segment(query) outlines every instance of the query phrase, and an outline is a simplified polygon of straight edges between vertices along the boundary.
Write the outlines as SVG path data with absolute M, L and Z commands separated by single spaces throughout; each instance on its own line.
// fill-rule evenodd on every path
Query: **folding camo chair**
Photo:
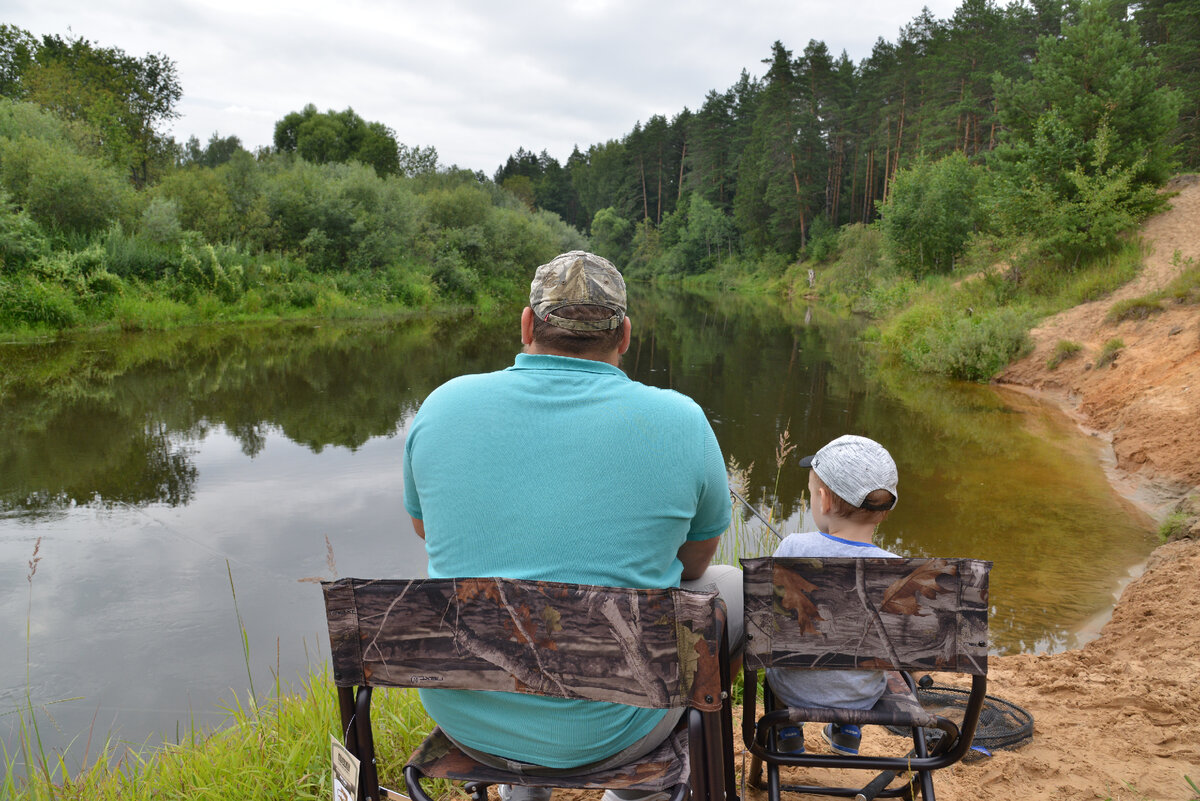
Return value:
M 956 763 L 968 752 L 986 695 L 988 588 L 990 562 L 966 559 L 933 559 L 765 558 L 743 560 L 746 626 L 743 740 L 752 757 L 748 780 L 761 787 L 762 762 L 767 764 L 769 801 L 779 801 L 781 790 L 860 798 L 889 797 L 914 798 L 912 782 L 883 790 L 893 776 L 910 771 L 917 776 L 924 801 L 935 801 L 931 771 Z M 870 710 L 787 707 L 774 695 L 763 673 L 763 716 L 755 713 L 758 671 L 768 668 L 955 672 L 972 675 L 971 689 L 961 724 L 925 711 L 917 700 L 911 674 L 889 672 L 886 695 Z M 779 752 L 775 727 L 788 723 L 879 724 L 911 728 L 914 749 L 907 757 Z M 780 784 L 779 766 L 796 766 L 865 770 L 881 774 L 858 788 Z M 927 738 L 926 729 L 941 730 Z
M 465 781 L 477 801 L 484 801 L 491 784 L 668 791 L 672 801 L 736 801 L 724 603 L 714 594 L 675 589 L 641 590 L 495 578 L 376 580 L 345 579 L 322 583 L 346 748 L 361 761 L 359 800 L 403 797 L 378 785 L 370 712 L 373 687 L 426 687 L 519 692 L 545 696 L 615 702 L 649 708 L 685 708 L 679 725 L 657 749 L 631 763 L 599 773 L 541 777 L 509 773 L 471 760 L 436 727 L 411 757 L 403 772 L 410 795 L 417 801 L 431 801 L 419 781 L 427 777 Z

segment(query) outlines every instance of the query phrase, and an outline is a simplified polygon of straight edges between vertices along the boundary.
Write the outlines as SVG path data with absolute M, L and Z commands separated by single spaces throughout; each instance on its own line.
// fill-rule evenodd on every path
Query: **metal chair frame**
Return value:
M 762 764 L 766 764 L 768 800 L 779 801 L 782 791 L 868 799 L 878 797 L 914 798 L 914 783 L 884 789 L 894 776 L 907 772 L 915 774 L 924 801 L 934 801 L 932 771 L 957 763 L 969 750 L 987 692 L 987 579 L 991 562 L 962 559 L 767 558 L 743 560 L 748 642 L 744 665 L 743 741 L 752 758 L 747 781 L 761 788 Z M 871 710 L 787 707 L 780 702 L 763 673 L 763 716 L 756 714 L 758 672 L 768 667 L 828 669 L 881 669 L 890 671 L 888 694 Z M 774 728 L 788 722 L 876 724 L 910 727 L 913 749 L 904 757 L 779 752 Z M 911 671 L 945 671 L 971 674 L 971 688 L 962 724 L 920 710 Z M 881 774 L 864 787 L 831 787 L 816 785 L 782 785 L 779 772 L 781 766 L 868 770 Z M 930 742 L 925 729 L 940 729 L 941 735 Z M 859 638 L 850 644 L 850 631 Z

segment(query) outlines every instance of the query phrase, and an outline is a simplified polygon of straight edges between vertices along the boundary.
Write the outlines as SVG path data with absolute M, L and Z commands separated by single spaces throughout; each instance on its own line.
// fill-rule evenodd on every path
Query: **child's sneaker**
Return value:
M 805 751 L 802 727 L 790 724 L 776 728 L 776 750 L 781 753 L 796 754 L 803 754 Z
M 858 755 L 861 741 L 861 728 L 857 725 L 851 724 L 841 725 L 829 723 L 822 730 L 822 735 L 825 740 L 835 752 L 848 755 Z

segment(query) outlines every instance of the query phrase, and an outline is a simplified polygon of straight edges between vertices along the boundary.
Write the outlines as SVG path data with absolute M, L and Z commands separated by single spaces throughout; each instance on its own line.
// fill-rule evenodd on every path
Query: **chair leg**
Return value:
M 920 771 L 919 774 L 921 789 L 922 801 L 935 801 L 932 772 L 930 771 Z
M 703 714 L 694 708 L 685 711 L 688 732 L 689 758 L 691 765 L 691 776 L 689 781 L 691 794 L 690 801 L 713 801 L 710 796 L 711 790 L 711 772 L 709 764 L 709 744 L 706 737 L 707 733 Z
M 341 728 L 344 744 L 348 751 L 356 756 L 358 748 L 356 734 L 354 727 L 355 695 L 353 687 L 337 687 L 337 694 L 341 720 Z
M 768 780 L 767 784 L 768 801 L 780 801 L 781 793 L 779 767 L 773 763 L 767 763 L 766 767 Z
M 704 763 L 708 776 L 708 792 L 711 801 L 723 801 L 729 786 L 726 770 L 726 748 L 724 748 L 723 726 L 719 713 L 707 713 L 702 716 L 704 721 L 704 748 L 705 752 Z
M 359 794 L 360 799 L 379 799 L 379 789 L 372 730 L 370 717 L 371 687 L 359 687 L 355 703 L 355 728 L 358 751 L 357 755 L 360 760 L 360 771 Z
M 720 646 L 720 667 L 722 698 L 720 714 L 720 740 L 718 757 L 721 761 L 724 783 L 723 794 L 726 801 L 740 801 L 738 794 L 733 753 L 735 740 L 733 731 L 732 714 L 733 697 L 732 692 L 732 668 L 729 656 L 730 650 L 729 635 L 727 626 L 723 628 Z

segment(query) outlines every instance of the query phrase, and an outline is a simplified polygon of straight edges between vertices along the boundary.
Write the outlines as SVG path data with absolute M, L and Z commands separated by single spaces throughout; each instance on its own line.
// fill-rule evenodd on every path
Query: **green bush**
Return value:
M 126 278 L 135 277 L 144 280 L 154 280 L 179 270 L 182 248 L 177 244 L 173 246 L 154 242 L 142 236 L 127 234 L 120 225 L 112 227 L 104 237 L 105 261 L 107 268 L 117 275 Z
M 918 276 L 933 272 L 947 273 L 953 268 L 955 259 L 962 254 L 980 219 L 980 206 L 976 193 L 978 179 L 976 170 L 970 166 L 962 153 L 955 152 L 934 163 L 920 161 L 896 174 L 887 203 L 880 206 L 880 221 L 885 243 L 898 267 Z
M 946 308 L 945 299 L 931 296 L 915 304 L 895 318 L 884 332 L 882 338 L 883 344 L 909 366 L 920 371 L 962 380 L 985 381 L 1014 359 L 1029 351 L 1030 345 L 1028 334 L 1031 318 L 1027 313 L 1011 308 L 988 309 L 974 313 Z
M 431 277 L 409 269 L 392 268 L 384 276 L 389 299 L 409 308 L 423 308 L 432 303 L 437 293 Z
M 174 326 L 187 319 L 191 312 L 186 304 L 164 297 L 145 298 L 134 294 L 127 293 L 116 300 L 112 316 L 123 331 L 143 331 L 164 330 Z
M 79 153 L 69 146 L 23 136 L 16 139 L 0 139 L 0 183 L 35 221 L 45 229 L 66 232 L 97 232 L 106 229 L 112 222 L 129 218 L 138 201 L 134 191 L 119 171 L 99 160 Z
M 837 255 L 839 242 L 839 232 L 824 215 L 815 217 L 808 231 L 809 238 L 805 248 L 805 254 L 809 260 L 815 263 L 827 262 Z
M 882 263 L 883 247 L 883 235 L 878 225 L 867 226 L 860 223 L 844 226 L 837 234 L 835 260 L 829 271 L 831 289 L 853 297 L 867 295 L 877 287 L 884 271 Z
M 5 97 L 0 99 L 0 138 L 15 139 L 24 136 L 53 143 L 68 144 L 71 140 L 67 123 L 59 117 L 35 103 L 18 101 Z
M 286 285 L 285 293 L 287 304 L 292 307 L 299 309 L 308 309 L 316 305 L 321 290 L 318 284 L 311 280 L 296 280 Z
M 0 188 L 0 271 L 14 271 L 22 268 L 49 252 L 49 244 L 39 225 L 22 209 L 18 209 L 4 190 Z
M 227 304 L 235 302 L 243 290 L 241 283 L 242 271 L 238 265 L 226 270 L 222 265 L 213 246 L 208 244 L 201 244 L 194 240 L 185 240 L 178 270 L 175 277 L 182 291 L 180 299 L 194 299 L 197 292 L 214 294 Z
M 238 232 L 237 217 L 227 186 L 220 170 L 191 166 L 168 173 L 153 191 L 155 197 L 174 203 L 178 222 L 181 228 L 200 232 L 209 242 L 227 241 Z
M 468 185 L 461 185 L 451 189 L 440 189 L 432 191 L 423 196 L 428 210 L 429 221 L 435 226 L 441 228 L 463 228 L 483 222 L 492 206 L 491 198 L 481 187 Z
M 125 290 L 125 284 L 120 277 L 102 268 L 87 277 L 87 286 L 90 293 L 99 298 L 109 298 L 122 295 Z
M 52 281 L 42 281 L 30 274 L 11 277 L 0 277 L 0 320 L 9 328 L 25 325 L 35 328 L 66 329 L 78 324 L 82 319 L 82 314 L 76 304 L 74 294 L 68 289 Z
M 920 289 L 920 284 L 911 278 L 904 276 L 894 276 L 874 282 L 870 287 L 860 309 L 875 318 L 881 318 L 893 313 L 907 305 Z
M 443 248 L 435 258 L 431 278 L 441 294 L 448 299 L 468 301 L 474 299 L 479 286 L 479 276 L 467 266 L 462 256 L 457 250 L 450 248 Z
M 1031 345 L 1028 334 L 1030 320 L 1026 315 L 1008 307 L 992 310 L 957 320 L 945 339 L 940 340 L 941 347 L 932 349 L 929 362 L 925 366 L 926 370 L 965 380 L 986 381 L 1014 359 L 1028 352 Z
M 153 196 L 142 213 L 139 232 L 143 236 L 157 245 L 176 246 L 181 242 L 182 234 L 182 229 L 179 217 L 179 206 L 175 201 Z

